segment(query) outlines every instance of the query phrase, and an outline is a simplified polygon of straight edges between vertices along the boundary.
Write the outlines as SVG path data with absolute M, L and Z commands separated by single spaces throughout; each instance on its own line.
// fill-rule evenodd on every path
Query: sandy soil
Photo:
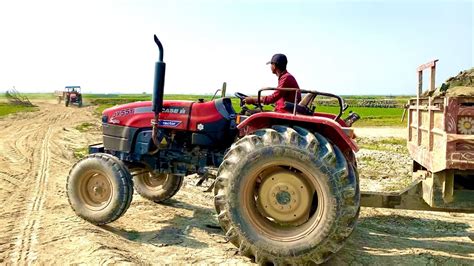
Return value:
M 38 112 L 11 115 L 0 119 L 0 199 L 3 204 L 0 209 L 0 264 L 64 264 L 76 263 L 95 264 L 125 262 L 140 264 L 173 263 L 212 263 L 251 264 L 251 260 L 238 255 L 237 249 L 225 240 L 222 232 L 217 225 L 211 194 L 202 192 L 205 188 L 195 186 L 196 180 L 188 176 L 183 188 L 171 201 L 164 205 L 155 204 L 135 194 L 130 208 L 125 215 L 115 222 L 101 227 L 90 224 L 77 217 L 68 205 L 65 189 L 65 184 L 69 169 L 76 160 L 73 155 L 73 150 L 101 140 L 99 118 L 93 115 L 93 107 L 86 107 L 81 109 L 43 102 Z M 433 264 L 474 264 L 474 242 L 468 237 L 474 230 L 474 215 L 362 208 L 358 226 L 347 244 L 327 265 L 400 264 L 406 265 Z M 97 127 L 87 132 L 80 132 L 73 127 L 84 122 L 94 123 Z

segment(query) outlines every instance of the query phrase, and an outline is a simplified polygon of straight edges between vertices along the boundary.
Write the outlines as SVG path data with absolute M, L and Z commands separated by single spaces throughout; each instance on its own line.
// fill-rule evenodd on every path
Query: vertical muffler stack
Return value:
M 157 138 L 157 134 L 159 123 L 159 115 L 162 110 L 163 105 L 164 89 L 165 75 L 166 65 L 163 61 L 163 47 L 160 41 L 156 35 L 154 35 L 154 40 L 159 50 L 159 58 L 155 65 L 154 84 L 153 90 L 152 109 L 154 113 L 154 119 L 152 123 L 153 128 L 152 135 L 153 140 L 156 147 L 160 147 Z

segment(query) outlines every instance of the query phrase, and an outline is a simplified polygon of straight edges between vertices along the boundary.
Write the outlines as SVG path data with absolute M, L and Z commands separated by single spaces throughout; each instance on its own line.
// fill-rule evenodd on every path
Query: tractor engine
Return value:
M 152 109 L 152 102 L 148 101 L 132 103 L 113 107 L 105 110 L 102 117 L 103 129 L 103 149 L 124 161 L 130 166 L 145 167 L 159 173 L 171 173 L 177 175 L 186 175 L 192 173 L 203 174 L 208 166 L 218 167 L 222 161 L 224 152 L 235 139 L 237 132 L 235 118 L 235 112 L 229 98 L 221 98 L 206 102 L 200 98 L 198 102 L 169 100 L 164 102 L 159 116 L 157 134 L 155 144 L 152 138 L 152 129 L 151 125 L 155 115 Z

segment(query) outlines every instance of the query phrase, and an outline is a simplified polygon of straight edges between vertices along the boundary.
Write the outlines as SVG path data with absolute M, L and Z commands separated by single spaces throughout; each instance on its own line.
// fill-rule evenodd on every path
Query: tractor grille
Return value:
M 121 151 L 126 152 L 130 152 L 133 138 L 137 130 L 137 128 L 116 125 L 104 124 L 103 127 L 103 138 L 104 148 L 108 150 Z

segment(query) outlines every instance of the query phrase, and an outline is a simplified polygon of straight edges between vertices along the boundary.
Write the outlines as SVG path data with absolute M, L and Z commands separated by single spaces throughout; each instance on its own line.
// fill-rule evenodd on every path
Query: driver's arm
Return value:
M 268 104 L 274 103 L 282 97 L 284 92 L 279 90 L 275 90 L 271 95 L 267 96 L 263 96 L 262 99 L 263 104 L 267 105 Z
M 284 96 L 286 92 L 286 91 L 275 90 L 271 95 L 261 97 L 261 102 L 266 105 L 274 103 Z M 287 78 L 287 76 L 283 76 L 283 77 L 279 79 L 277 88 L 295 87 L 293 81 L 296 82 L 293 78 L 293 80 Z M 245 103 L 248 104 L 253 104 L 257 103 L 257 97 L 246 97 L 245 99 Z
M 262 96 L 261 99 L 261 103 L 266 105 L 274 103 L 280 99 L 281 98 L 282 98 L 285 92 L 284 91 L 276 90 L 271 95 L 267 96 Z M 256 104 L 257 102 L 257 97 L 246 97 L 244 101 L 247 104 Z

